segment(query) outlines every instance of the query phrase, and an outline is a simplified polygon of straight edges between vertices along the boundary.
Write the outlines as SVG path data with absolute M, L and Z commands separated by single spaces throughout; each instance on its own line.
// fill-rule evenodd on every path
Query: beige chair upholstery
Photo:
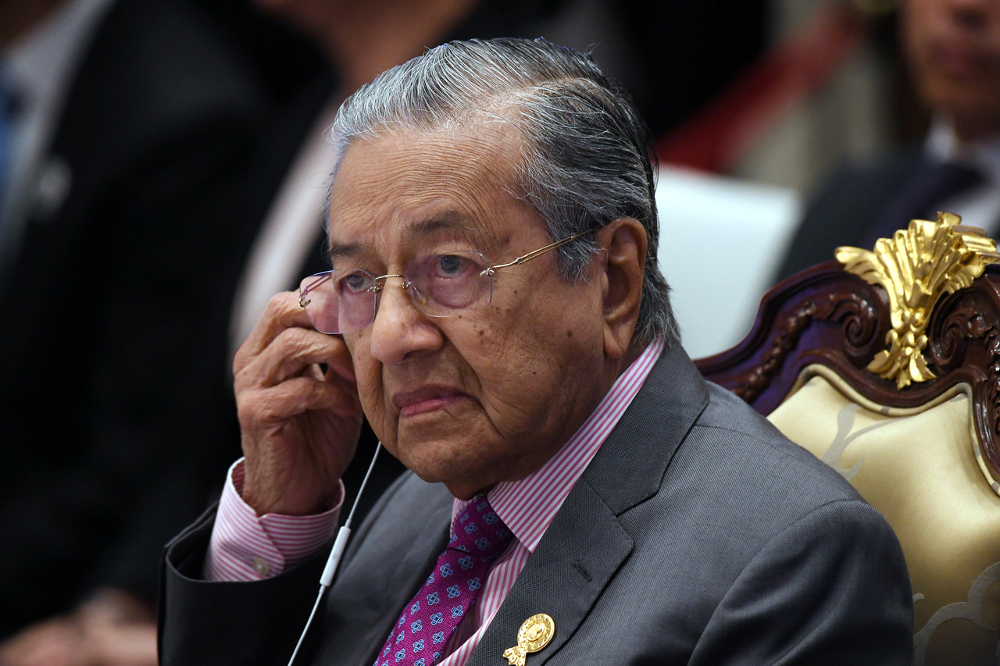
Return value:
M 842 474 L 893 526 L 904 550 L 914 594 L 914 663 L 922 665 L 997 664 L 1000 614 L 1000 403 L 1000 266 L 986 265 L 1000 259 L 992 242 L 945 213 L 937 222 L 917 221 L 869 251 L 839 248 L 839 262 L 828 262 L 784 281 L 764 297 L 755 327 L 746 340 L 728 352 L 697 362 L 704 375 L 741 395 L 789 437 Z

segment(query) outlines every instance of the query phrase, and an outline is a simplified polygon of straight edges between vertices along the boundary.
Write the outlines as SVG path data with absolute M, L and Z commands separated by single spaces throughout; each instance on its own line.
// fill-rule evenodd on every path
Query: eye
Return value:
M 461 276 L 465 272 L 471 267 L 471 262 L 466 258 L 459 255 L 449 254 L 443 254 L 437 256 L 436 260 L 433 266 L 435 276 L 448 278 Z
M 345 275 L 340 281 L 341 290 L 351 293 L 359 293 L 370 290 L 372 284 L 372 278 L 365 273 L 360 271 L 354 271 Z

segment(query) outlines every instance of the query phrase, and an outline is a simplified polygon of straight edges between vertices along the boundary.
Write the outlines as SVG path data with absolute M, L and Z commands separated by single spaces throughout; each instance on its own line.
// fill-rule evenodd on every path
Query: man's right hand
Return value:
M 245 461 L 244 501 L 258 514 L 309 515 L 329 509 L 339 488 L 337 483 L 354 455 L 363 419 L 351 358 L 341 337 L 323 334 L 313 328 L 295 292 L 284 292 L 273 297 L 247 340 L 236 353 L 234 361 L 235 388 Z M 319 364 L 325 364 L 328 370 L 323 374 Z

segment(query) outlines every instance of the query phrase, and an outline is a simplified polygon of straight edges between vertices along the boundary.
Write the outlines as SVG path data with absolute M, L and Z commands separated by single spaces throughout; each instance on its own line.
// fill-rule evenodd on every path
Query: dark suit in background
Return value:
M 994 236 L 1000 224 L 996 168 L 997 148 L 995 141 L 971 142 L 961 150 L 949 127 L 942 124 L 934 129 L 922 148 L 915 145 L 899 149 L 877 159 L 846 164 L 834 173 L 811 199 L 776 277 L 782 279 L 818 263 L 833 259 L 836 247 L 846 245 L 871 249 L 879 238 L 890 238 L 897 229 L 906 229 L 911 219 L 935 220 L 937 212 L 946 210 L 969 218 L 963 222 L 981 227 Z
M 897 151 L 867 163 L 851 163 L 843 165 L 828 178 L 808 203 L 804 214 L 786 254 L 775 277 L 776 282 L 818 263 L 834 259 L 835 248 L 842 245 L 859 246 L 867 239 L 870 230 L 878 223 L 881 212 L 920 170 L 923 163 L 919 147 L 913 147 Z M 905 220 L 900 226 L 905 227 Z
M 156 563 L 163 543 L 202 509 L 226 464 L 238 451 L 235 441 L 229 447 L 205 412 L 224 378 L 224 343 L 212 330 L 224 330 L 228 312 L 222 287 L 234 267 L 229 238 L 241 214 L 242 170 L 252 147 L 265 102 L 253 77 L 195 5 L 175 0 L 122 0 L 114 4 L 97 29 L 74 76 L 46 160 L 67 175 L 65 195 L 38 202 L 26 223 L 16 255 L 0 280 L 0 441 L 5 459 L 0 471 L 0 635 L 71 606 L 81 594 L 99 585 L 117 586 L 149 600 L 155 597 Z
M 831 469 L 786 439 L 737 397 L 704 382 L 680 347 L 664 352 L 631 405 L 569 495 L 492 622 L 469 663 L 474 666 L 503 664 L 502 651 L 515 645 L 519 625 L 534 613 L 547 612 L 555 621 L 555 638 L 548 648 L 528 657 L 528 664 L 873 664 L 896 664 L 912 643 L 912 599 L 902 553 L 890 527 Z M 356 533 L 298 664 L 372 664 L 400 610 L 422 583 L 445 544 L 453 498 L 442 485 L 428 485 L 409 473 L 387 494 Z M 210 511 L 168 549 L 160 614 L 160 654 L 163 665 L 286 663 L 312 605 L 326 553 L 277 577 L 254 583 L 208 583 L 198 580 L 214 517 Z

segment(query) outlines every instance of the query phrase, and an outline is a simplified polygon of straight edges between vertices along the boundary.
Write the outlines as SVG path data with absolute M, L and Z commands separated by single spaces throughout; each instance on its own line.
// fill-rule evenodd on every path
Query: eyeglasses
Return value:
M 316 330 L 329 334 L 345 334 L 362 329 L 373 323 L 378 309 L 379 297 L 388 278 L 400 278 L 402 287 L 420 311 L 431 317 L 451 317 L 480 301 L 492 302 L 492 278 L 497 270 L 521 264 L 573 241 L 599 228 L 593 228 L 545 246 L 504 264 L 491 266 L 481 253 L 474 251 L 460 251 L 417 257 L 406 264 L 402 273 L 376 276 L 362 269 L 339 268 L 316 274 L 301 280 L 299 301 Z

